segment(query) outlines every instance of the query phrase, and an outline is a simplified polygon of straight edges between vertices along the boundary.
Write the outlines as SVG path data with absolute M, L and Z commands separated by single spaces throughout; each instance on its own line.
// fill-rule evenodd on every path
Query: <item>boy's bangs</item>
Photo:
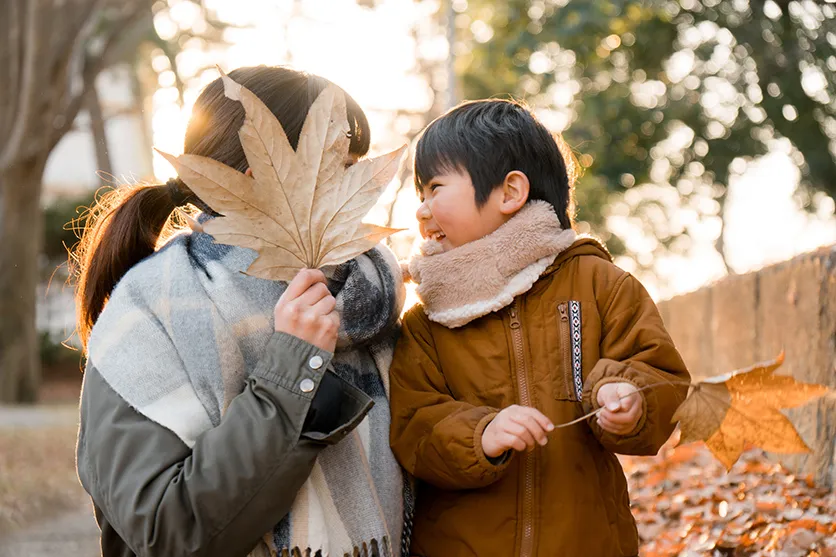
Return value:
M 435 177 L 450 172 L 460 172 L 464 167 L 463 162 L 464 158 L 455 141 L 444 140 L 441 133 L 433 133 L 437 131 L 429 127 L 419 141 L 416 148 L 414 176 L 416 189 L 420 195 L 422 189 Z

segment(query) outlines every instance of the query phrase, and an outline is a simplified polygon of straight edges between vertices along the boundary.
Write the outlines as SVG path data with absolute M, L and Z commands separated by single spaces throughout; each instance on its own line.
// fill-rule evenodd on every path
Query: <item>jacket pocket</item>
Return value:
M 576 402 L 581 401 L 583 389 L 582 356 L 582 344 L 581 327 L 582 323 L 581 302 L 572 300 L 557 304 L 560 359 L 559 366 L 559 376 L 555 382 L 555 395 L 558 400 L 566 400 Z

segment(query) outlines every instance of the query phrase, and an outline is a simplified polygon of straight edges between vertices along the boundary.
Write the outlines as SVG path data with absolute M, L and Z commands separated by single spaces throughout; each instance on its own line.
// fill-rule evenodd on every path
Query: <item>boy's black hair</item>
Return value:
M 468 102 L 461 104 L 435 120 L 428 126 L 417 143 L 415 157 L 415 184 L 419 194 L 434 176 L 451 171 L 466 171 L 473 182 L 477 207 L 482 207 L 494 189 L 500 186 L 508 173 L 515 170 L 522 172 L 528 177 L 530 184 L 529 200 L 545 200 L 553 206 L 563 228 L 572 228 L 572 192 L 574 173 L 567 171 L 567 164 L 554 137 L 526 108 L 517 102 L 493 99 Z

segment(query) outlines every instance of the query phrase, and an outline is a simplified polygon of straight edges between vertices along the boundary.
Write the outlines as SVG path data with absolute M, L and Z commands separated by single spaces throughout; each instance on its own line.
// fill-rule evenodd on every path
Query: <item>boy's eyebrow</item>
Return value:
M 423 194 L 427 188 L 431 186 L 434 181 L 434 177 L 426 182 L 421 184 L 416 184 L 416 188 L 419 194 L 420 195 L 424 195 Z

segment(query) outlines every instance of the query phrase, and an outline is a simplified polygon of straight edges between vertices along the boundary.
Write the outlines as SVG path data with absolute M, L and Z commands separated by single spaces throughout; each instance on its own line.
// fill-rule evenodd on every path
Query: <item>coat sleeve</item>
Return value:
M 240 394 L 231 403 L 218 426 L 201 434 L 190 449 L 172 432 L 135 411 L 106 382 L 92 365 L 86 372 L 82 394 L 77 466 L 81 482 L 92 498 L 100 518 L 136 555 L 145 557 L 181 555 L 230 557 L 247 555 L 262 536 L 287 514 L 299 488 L 307 479 L 318 453 L 325 447 L 340 440 L 363 419 L 373 403 L 364 393 L 341 381 L 322 366 L 315 370 L 308 364 L 311 358 L 319 355 L 327 365 L 332 355 L 289 335 L 277 333 L 270 339 L 265 353 Z M 319 396 L 339 400 L 339 410 L 330 416 L 311 416 L 311 405 Z M 304 393 L 299 384 L 306 379 L 314 381 L 314 389 Z
M 665 328 L 657 308 L 640 282 L 625 272 L 616 282 L 602 311 L 601 357 L 585 380 L 583 399 L 586 412 L 598 409 L 597 394 L 602 385 L 612 382 L 628 382 L 640 389 L 647 388 L 641 393 L 643 408 L 642 416 L 634 431 L 626 436 L 620 436 L 605 431 L 593 420 L 590 427 L 605 448 L 614 453 L 637 455 L 655 455 L 676 427 L 671 421 L 676 409 L 684 400 L 687 394 L 690 376 L 683 361 Z
M 487 486 L 500 478 L 510 462 L 509 455 L 495 461 L 488 459 L 482 450 L 481 439 L 483 431 L 499 411 L 490 407 L 472 405 L 454 398 L 439 366 L 429 326 L 421 308 L 417 307 L 405 315 L 401 337 L 397 345 L 391 371 L 391 400 L 392 420 L 390 438 L 393 452 L 403 467 L 414 476 L 443 489 L 469 489 Z

